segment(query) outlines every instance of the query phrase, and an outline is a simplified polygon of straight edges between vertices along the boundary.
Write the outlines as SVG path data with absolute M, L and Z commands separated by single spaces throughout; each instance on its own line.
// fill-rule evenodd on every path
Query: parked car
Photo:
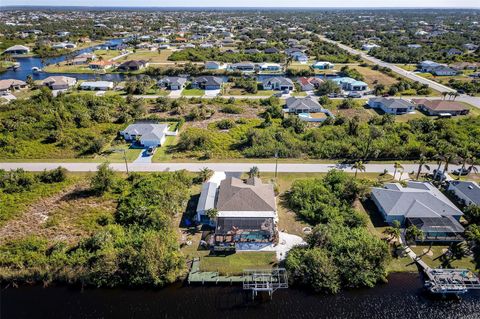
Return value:
M 147 152 L 146 150 L 146 154 L 150 156 L 154 154 L 157 148 L 155 147 L 148 147 Z
M 470 172 L 470 170 L 465 168 L 458 168 L 460 169 L 456 169 L 452 171 L 452 174 L 457 175 L 464 176 L 469 174 Z
M 446 177 L 442 170 L 440 170 L 439 169 L 438 174 L 436 169 L 434 169 L 431 176 L 436 180 L 440 181 L 442 182 L 446 180 Z
M 349 98 L 360 98 L 363 96 L 360 93 L 356 92 L 351 92 L 346 96 Z

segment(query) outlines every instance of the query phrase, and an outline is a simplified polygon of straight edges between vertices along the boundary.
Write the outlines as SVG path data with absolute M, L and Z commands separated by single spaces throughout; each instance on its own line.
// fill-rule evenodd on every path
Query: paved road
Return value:
M 352 54 L 356 55 L 360 55 L 363 59 L 375 64 L 377 64 L 383 67 L 386 67 L 398 74 L 414 81 L 429 85 L 429 87 L 440 92 L 456 92 L 456 90 L 431 80 L 418 75 L 413 72 L 407 71 L 393 64 L 385 62 L 376 58 L 371 56 L 364 52 L 350 47 L 336 41 L 319 36 L 321 40 L 334 44 Z M 475 106 L 475 107 L 480 108 L 480 97 L 473 97 L 466 95 L 462 95 L 458 97 L 457 96 L 456 100 L 468 103 Z
M 215 171 L 234 172 L 247 172 L 252 166 L 257 166 L 261 172 L 275 172 L 275 163 L 197 163 L 128 163 L 129 171 L 144 172 L 152 172 L 181 170 L 198 171 L 206 167 Z M 100 163 L 0 163 L 0 169 L 10 170 L 20 168 L 29 171 L 40 171 L 52 169 L 61 166 L 72 172 L 82 172 L 95 171 Z M 339 169 L 348 172 L 354 172 L 350 164 L 298 164 L 278 163 L 278 172 L 291 172 L 295 173 L 308 172 L 327 172 L 332 169 Z M 366 172 L 380 173 L 387 169 L 390 174 L 394 172 L 393 164 L 365 164 Z M 115 170 L 120 171 L 126 171 L 126 167 L 124 163 L 111 163 L 110 167 Z M 417 164 L 404 164 L 404 173 L 415 171 L 419 168 Z M 450 165 L 448 170 L 452 170 L 460 166 Z M 430 164 L 431 169 L 435 168 L 437 164 Z M 423 172 L 427 172 L 425 168 Z

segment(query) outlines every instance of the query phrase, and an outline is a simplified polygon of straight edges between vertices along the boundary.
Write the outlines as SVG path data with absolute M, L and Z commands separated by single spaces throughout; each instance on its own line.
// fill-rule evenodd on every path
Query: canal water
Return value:
M 188 286 L 180 283 L 158 290 L 102 289 L 83 289 L 63 286 L 45 288 L 38 286 L 22 286 L 18 288 L 3 288 L 0 297 L 0 319 L 40 318 L 145 318 L 194 318 L 251 319 L 286 318 L 290 319 L 305 318 L 316 318 L 407 319 L 411 318 L 426 319 L 469 319 L 480 318 L 480 293 L 471 292 L 458 299 L 444 299 L 432 298 L 422 290 L 422 283 L 418 274 L 402 274 L 390 274 L 388 284 L 382 284 L 370 289 L 358 289 L 346 291 L 334 296 L 316 295 L 306 291 L 292 288 L 275 292 L 271 301 L 265 295 L 263 299 L 252 301 L 251 294 L 243 291 L 240 286 Z
M 32 74 L 32 68 L 35 67 L 42 69 L 47 65 L 59 63 L 65 61 L 67 57 L 66 55 L 58 57 L 44 59 L 37 57 L 19 57 L 15 60 L 20 63 L 20 68 L 13 70 L 10 69 L 0 74 L 0 79 L 11 79 L 26 80 L 27 76 L 31 75 L 34 80 L 41 80 L 54 75 L 60 75 L 74 77 L 80 80 L 90 80 L 97 79 L 113 81 L 122 81 L 124 75 L 120 74 L 89 74 L 47 73 L 42 72 L 37 74 Z M 75 51 L 75 55 L 78 55 L 82 53 L 88 53 L 94 51 L 96 47 L 91 47 Z M 111 44 L 121 43 L 124 39 L 112 39 L 107 42 Z

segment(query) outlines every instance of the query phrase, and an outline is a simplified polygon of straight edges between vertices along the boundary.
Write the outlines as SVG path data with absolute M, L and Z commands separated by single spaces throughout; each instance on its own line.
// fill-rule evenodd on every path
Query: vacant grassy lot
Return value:
M 238 252 L 234 254 L 225 256 L 206 256 L 200 259 L 200 270 L 205 271 L 218 272 L 223 275 L 233 275 L 242 274 L 244 269 L 269 269 L 276 265 L 276 257 L 274 252 Z
M 371 89 L 376 84 L 382 84 L 386 86 L 390 86 L 398 81 L 394 78 L 379 71 L 373 70 L 369 67 L 357 66 L 353 66 L 350 68 L 355 69 L 359 72 L 364 76 L 364 82 L 366 82 L 369 86 Z
M 184 89 L 182 92 L 182 96 L 201 96 L 205 95 L 205 91 L 204 90 L 196 89 Z
M 172 50 L 162 50 L 159 52 L 155 50 L 156 51 L 144 50 L 137 50 L 137 51 L 125 57 L 118 60 L 117 61 L 121 63 L 122 62 L 129 60 L 143 60 L 147 61 L 151 63 L 163 63 L 170 62 L 169 60 L 168 62 L 168 57 L 172 54 Z

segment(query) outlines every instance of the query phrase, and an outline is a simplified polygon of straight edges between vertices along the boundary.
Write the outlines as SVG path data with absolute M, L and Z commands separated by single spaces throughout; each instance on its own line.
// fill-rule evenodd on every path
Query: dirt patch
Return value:
M 115 207 L 114 201 L 94 196 L 88 191 L 88 184 L 85 180 L 61 191 L 53 196 L 41 199 L 30 206 L 21 216 L 6 223 L 0 230 L 0 244 L 12 239 L 18 239 L 32 235 L 36 235 L 54 241 L 65 241 L 71 243 L 76 242 L 91 232 L 87 223 L 82 225 L 82 217 L 104 211 L 113 212 Z

